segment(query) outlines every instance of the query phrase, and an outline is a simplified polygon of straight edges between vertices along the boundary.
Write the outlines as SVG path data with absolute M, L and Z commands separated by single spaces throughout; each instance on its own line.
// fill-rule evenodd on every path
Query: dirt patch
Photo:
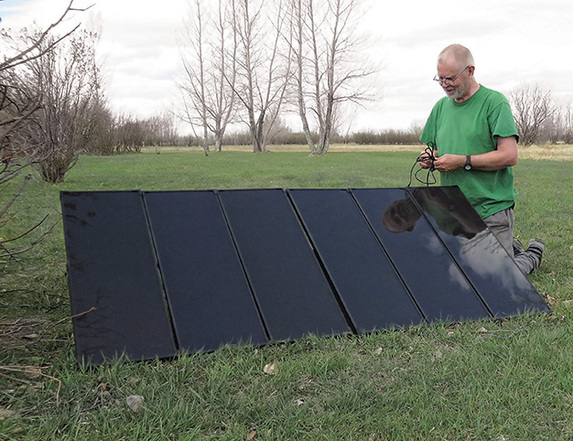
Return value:
M 19 319 L 0 319 L 0 346 L 3 351 L 7 349 L 18 347 L 31 345 L 37 342 L 41 338 L 42 332 L 51 322 L 48 319 L 42 318 L 23 318 Z

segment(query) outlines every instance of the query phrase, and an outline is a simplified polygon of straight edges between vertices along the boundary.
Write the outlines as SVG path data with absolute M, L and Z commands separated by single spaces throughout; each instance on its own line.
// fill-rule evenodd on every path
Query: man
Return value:
M 436 81 L 440 84 L 447 96 L 439 100 L 432 110 L 420 138 L 422 142 L 435 148 L 433 161 L 426 152 L 420 158 L 422 167 L 427 168 L 432 166 L 441 173 L 441 185 L 458 185 L 472 205 L 507 251 L 512 255 L 523 273 L 529 274 L 540 265 L 545 244 L 540 239 L 531 239 L 528 250 L 523 250 L 519 241 L 513 239 L 514 218 L 513 209 L 517 192 L 514 188 L 512 166 L 516 164 L 518 157 L 517 150 L 518 134 L 508 101 L 502 94 L 482 86 L 476 81 L 474 60 L 470 51 L 462 45 L 454 44 L 445 48 L 438 56 Z

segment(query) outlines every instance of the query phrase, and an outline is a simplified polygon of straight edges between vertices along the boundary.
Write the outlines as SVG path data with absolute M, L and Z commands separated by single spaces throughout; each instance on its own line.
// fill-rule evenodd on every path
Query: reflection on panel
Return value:
M 133 360 L 173 356 L 176 350 L 151 240 L 147 226 L 142 198 L 138 192 L 86 192 L 76 193 L 62 192 L 61 197 L 68 264 L 68 276 L 77 358 L 96 365 L 108 358 L 115 358 L 123 354 Z
M 412 203 L 403 189 L 353 189 L 352 193 L 384 246 L 426 317 L 431 321 L 445 320 L 456 321 L 488 317 L 489 313 L 466 278 L 425 219 L 416 205 Z
M 339 294 L 358 332 L 369 332 L 375 329 L 387 329 L 397 326 L 406 326 L 422 322 L 422 316 L 378 241 L 347 190 L 331 190 L 288 190 L 317 251 Z
M 344 333 L 350 330 L 333 292 L 315 257 L 302 228 L 284 191 L 272 190 L 238 190 L 220 191 L 219 195 L 239 252 L 271 338 L 275 340 L 291 340 L 313 333 L 320 335 Z
M 519 314 L 530 310 L 545 311 L 550 310 L 534 287 L 520 271 L 514 262 L 469 203 L 458 187 L 441 187 L 437 188 L 422 188 L 409 190 L 411 198 L 423 211 L 425 216 L 431 223 L 438 235 L 466 274 L 496 317 L 502 317 Z
M 199 191 L 195 192 L 164 192 L 144 193 L 154 239 L 180 349 L 190 352 L 215 350 L 225 344 L 250 343 L 257 345 L 267 343 L 266 335 L 219 204 L 215 191 Z

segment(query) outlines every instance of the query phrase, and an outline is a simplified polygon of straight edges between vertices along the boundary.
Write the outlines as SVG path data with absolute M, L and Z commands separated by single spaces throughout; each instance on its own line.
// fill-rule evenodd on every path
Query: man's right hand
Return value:
M 425 169 L 429 169 L 433 164 L 433 160 L 427 151 L 422 151 L 419 157 L 418 161 L 420 164 L 421 168 Z M 434 151 L 434 157 L 437 157 L 437 151 Z

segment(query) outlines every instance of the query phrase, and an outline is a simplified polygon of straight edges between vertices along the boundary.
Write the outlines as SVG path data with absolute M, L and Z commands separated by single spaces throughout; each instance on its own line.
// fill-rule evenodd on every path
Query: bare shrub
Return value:
M 520 143 L 527 146 L 541 141 L 541 136 L 546 125 L 556 113 L 557 109 L 552 100 L 551 95 L 551 91 L 544 91 L 539 85 L 531 86 L 527 85 L 516 89 L 509 93 L 508 99 L 511 104 L 516 124 L 520 138 Z

